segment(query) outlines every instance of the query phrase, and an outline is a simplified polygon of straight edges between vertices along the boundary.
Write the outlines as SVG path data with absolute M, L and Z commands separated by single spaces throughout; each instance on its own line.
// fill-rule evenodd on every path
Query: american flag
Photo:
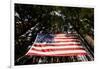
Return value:
M 26 55 L 33 56 L 71 56 L 86 55 L 87 54 L 84 47 L 82 45 L 79 38 L 78 38 L 76 33 L 72 34 L 71 33 L 69 34 L 59 33 L 61 34 L 53 34 L 55 35 L 51 34 L 38 34 L 35 41 L 30 49 L 26 54 Z

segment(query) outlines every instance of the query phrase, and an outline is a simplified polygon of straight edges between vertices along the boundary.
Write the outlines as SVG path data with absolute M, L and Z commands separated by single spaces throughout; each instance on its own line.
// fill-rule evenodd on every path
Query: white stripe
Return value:
M 32 48 L 39 50 L 48 49 L 57 49 L 70 48 L 84 48 L 81 46 L 51 46 L 39 47 L 32 46 Z
M 66 37 L 63 35 L 64 36 L 60 35 L 57 35 L 54 37 Z
M 53 55 L 60 54 L 67 54 L 74 53 L 72 54 L 77 53 L 86 53 L 86 51 L 84 50 L 74 50 L 62 51 L 56 51 L 44 52 L 41 51 L 40 53 L 40 51 L 30 50 L 29 53 L 34 53 L 39 54 L 50 55 L 55 54 Z
M 56 34 L 55 37 L 66 36 L 66 34 Z
M 54 41 L 68 41 L 66 40 L 70 41 L 75 40 L 80 40 L 78 39 L 54 39 Z
M 56 45 L 61 44 L 80 44 L 80 42 L 59 42 L 55 43 L 34 43 L 38 45 L 47 44 L 51 44 L 55 45 L 58 44 Z

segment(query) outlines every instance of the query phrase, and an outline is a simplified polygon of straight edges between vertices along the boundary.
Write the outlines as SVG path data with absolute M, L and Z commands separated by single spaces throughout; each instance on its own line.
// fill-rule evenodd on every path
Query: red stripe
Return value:
M 75 37 L 69 38 L 65 37 L 67 38 L 53 38 L 56 39 L 79 39 L 77 38 L 73 38 Z
M 83 48 L 67 48 L 55 49 L 48 49 L 38 50 L 33 48 L 30 50 L 33 50 L 43 52 L 55 51 L 59 51 L 68 50 L 86 50 Z
M 54 39 L 54 41 L 69 41 L 76 40 L 80 40 L 78 39 L 64 39 L 62 40 L 58 39 L 60 40 Z
M 33 46 L 81 46 L 81 44 L 33 44 Z
M 65 33 L 63 33 L 55 33 L 55 35 L 61 35 Z
M 68 40 L 66 41 L 53 41 L 56 42 L 80 42 L 80 40 Z
M 26 55 L 35 56 L 74 56 L 83 55 L 87 55 L 87 53 L 71 53 L 67 54 L 69 53 L 65 54 L 58 54 L 54 55 L 56 54 L 46 55 L 33 53 L 29 53 Z
M 80 40 L 78 39 L 67 38 L 55 38 L 53 39 L 57 39 L 62 40 L 60 39 L 69 40 Z
M 52 41 L 51 40 L 55 42 L 57 41 L 61 42 L 65 41 L 63 42 L 72 42 L 81 41 L 78 39 L 63 39 L 59 40 L 61 39 L 57 40 L 56 38 L 52 39 L 47 39 L 48 41 Z M 46 39 L 45 38 L 45 40 L 46 40 Z
M 67 33 L 64 34 L 67 34 L 67 36 L 69 34 L 78 34 L 76 32 L 74 33 L 75 32 L 71 33 L 70 32 L 68 34 Z M 62 35 L 63 33 L 54 33 L 57 35 Z
M 57 36 L 58 37 L 60 35 L 61 38 L 61 35 L 64 37 L 63 35 L 65 35 L 66 38 L 67 37 L 75 37 L 75 34 L 68 34 L 66 35 L 67 34 L 56 34 L 55 37 Z

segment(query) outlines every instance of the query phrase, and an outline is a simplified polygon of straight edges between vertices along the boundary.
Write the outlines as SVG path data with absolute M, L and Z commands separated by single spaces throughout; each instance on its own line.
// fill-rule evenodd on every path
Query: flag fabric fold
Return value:
M 87 54 L 84 48 L 81 43 L 79 37 L 78 39 L 77 35 L 69 35 L 68 37 L 68 34 L 54 34 L 56 35 L 50 34 L 38 34 L 38 36 L 37 36 L 35 41 L 31 48 L 30 49 L 26 54 L 26 55 L 35 56 L 73 56 L 82 55 L 86 55 Z

